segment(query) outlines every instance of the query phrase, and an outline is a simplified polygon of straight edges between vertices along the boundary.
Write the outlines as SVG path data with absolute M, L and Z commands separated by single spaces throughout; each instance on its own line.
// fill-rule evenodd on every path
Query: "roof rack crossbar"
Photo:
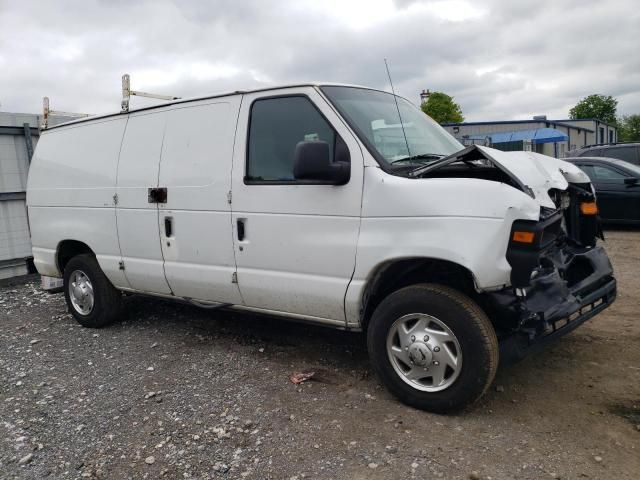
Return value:
M 129 111 L 130 97 L 133 96 L 137 96 L 157 99 L 170 101 L 171 100 L 177 100 L 181 98 L 176 96 L 168 95 L 164 95 L 145 92 L 141 91 L 131 90 L 130 85 L 130 75 L 125 73 L 122 77 L 122 95 L 121 110 L 124 114 Z
M 83 118 L 91 115 L 85 113 L 67 112 L 55 110 L 50 110 L 50 103 L 49 98 L 45 96 L 43 99 L 43 118 L 42 122 L 41 129 L 47 129 L 49 121 L 49 117 L 54 116 L 61 116 L 79 118 Z

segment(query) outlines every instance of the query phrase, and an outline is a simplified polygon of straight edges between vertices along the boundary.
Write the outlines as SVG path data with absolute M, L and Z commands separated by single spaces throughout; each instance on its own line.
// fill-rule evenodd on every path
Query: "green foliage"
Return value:
M 611 96 L 607 96 L 598 94 L 593 94 L 581 99 L 569 112 L 570 119 L 579 119 L 590 118 L 597 119 L 604 122 L 615 125 L 616 119 L 617 100 Z
M 428 115 L 437 122 L 441 124 L 443 123 L 462 122 L 464 121 L 460 105 L 455 102 L 452 97 L 442 92 L 432 92 L 426 102 L 422 103 L 421 107 L 422 111 Z
M 625 142 L 634 141 L 640 141 L 640 114 L 634 114 L 632 115 L 626 115 L 621 117 L 618 121 L 618 135 L 619 141 L 627 141 Z

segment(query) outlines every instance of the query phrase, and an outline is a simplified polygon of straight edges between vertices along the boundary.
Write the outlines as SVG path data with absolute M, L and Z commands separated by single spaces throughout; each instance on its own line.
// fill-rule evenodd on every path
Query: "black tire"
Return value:
M 121 316 L 123 303 L 121 293 L 110 282 L 101 269 L 95 257 L 90 254 L 82 254 L 74 257 L 66 264 L 64 271 L 64 290 L 66 302 L 70 312 L 82 326 L 90 328 L 99 328 L 111 324 Z M 70 277 L 75 271 L 79 271 L 88 277 L 93 289 L 94 300 L 92 309 L 85 315 L 73 305 L 70 295 Z
M 465 295 L 451 288 L 435 284 L 419 284 L 403 288 L 391 294 L 379 304 L 372 317 L 367 329 L 367 342 L 370 359 L 374 369 L 384 385 L 399 399 L 406 404 L 416 408 L 437 413 L 445 413 L 459 410 L 472 403 L 481 397 L 493 381 L 498 366 L 499 356 L 499 348 L 494 328 L 486 315 L 475 302 Z M 394 368 L 387 352 L 387 336 L 394 322 L 404 315 L 421 313 L 433 316 L 443 323 L 452 331 L 460 345 L 462 356 L 461 368 L 458 375 L 445 390 L 426 392 L 413 387 L 403 380 Z

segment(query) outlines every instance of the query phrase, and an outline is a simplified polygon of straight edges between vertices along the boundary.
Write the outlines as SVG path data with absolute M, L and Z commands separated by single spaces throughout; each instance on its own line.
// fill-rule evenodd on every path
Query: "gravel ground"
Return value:
M 393 399 L 370 373 L 363 335 L 301 325 L 255 315 L 208 311 L 163 301 L 133 297 L 128 299 L 128 315 L 122 322 L 102 330 L 82 329 L 67 313 L 62 296 L 41 292 L 35 277 L 0 287 L 0 478 L 48 478 L 349 479 L 430 478 L 489 479 L 597 478 L 640 479 L 640 324 L 637 320 L 640 282 L 640 231 L 608 232 L 606 245 L 615 264 L 620 294 L 614 306 L 544 352 L 498 372 L 494 386 L 480 402 L 460 415 L 440 416 L 410 409 Z M 315 370 L 316 378 L 296 387 L 288 380 L 291 372 Z

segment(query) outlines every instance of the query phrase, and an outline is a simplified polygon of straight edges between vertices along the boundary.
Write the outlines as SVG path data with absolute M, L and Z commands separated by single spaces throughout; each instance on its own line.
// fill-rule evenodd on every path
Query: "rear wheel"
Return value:
M 94 256 L 89 254 L 84 254 L 73 257 L 64 268 L 64 286 L 65 298 L 70 312 L 81 325 L 91 328 L 97 328 L 105 326 L 116 320 L 122 312 L 122 295 L 110 282 L 104 274 Z
M 486 390 L 493 380 L 498 364 L 498 344 L 494 329 L 486 315 L 470 298 L 451 288 L 434 284 L 421 284 L 407 287 L 393 293 L 381 302 L 374 313 L 368 328 L 368 349 L 372 364 L 385 386 L 403 402 L 414 407 L 439 413 L 458 410 L 478 399 Z

